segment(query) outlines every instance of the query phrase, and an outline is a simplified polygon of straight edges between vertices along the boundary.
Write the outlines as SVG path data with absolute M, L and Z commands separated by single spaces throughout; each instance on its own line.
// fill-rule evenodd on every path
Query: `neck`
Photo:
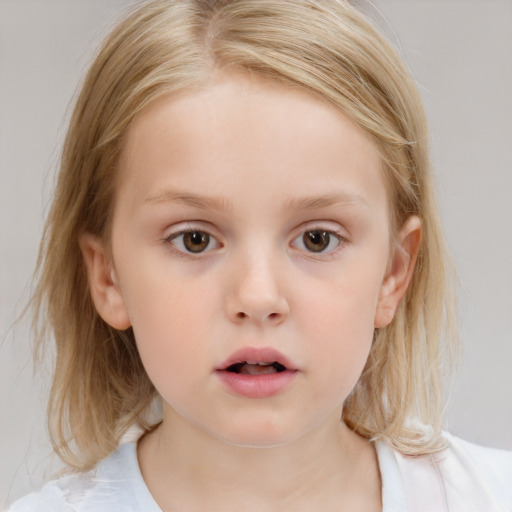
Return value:
M 156 501 L 164 511 L 181 510 L 214 510 L 259 511 L 331 509 L 342 510 L 370 510 L 366 498 L 370 497 L 373 503 L 380 502 L 380 483 L 377 461 L 373 445 L 353 432 L 336 416 L 297 439 L 282 446 L 250 448 L 230 445 L 187 423 L 177 414 L 167 414 L 157 430 L 141 439 L 138 448 L 139 460 L 143 476 Z M 360 500 L 364 496 L 364 505 Z

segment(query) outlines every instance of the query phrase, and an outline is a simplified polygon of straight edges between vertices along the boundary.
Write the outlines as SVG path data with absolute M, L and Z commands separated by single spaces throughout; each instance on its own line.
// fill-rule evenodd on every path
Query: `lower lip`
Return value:
M 273 396 L 285 390 L 296 377 L 297 371 L 287 370 L 269 374 L 255 375 L 237 374 L 237 373 L 220 370 L 216 373 L 227 388 L 232 392 L 238 395 L 251 398 L 265 398 Z

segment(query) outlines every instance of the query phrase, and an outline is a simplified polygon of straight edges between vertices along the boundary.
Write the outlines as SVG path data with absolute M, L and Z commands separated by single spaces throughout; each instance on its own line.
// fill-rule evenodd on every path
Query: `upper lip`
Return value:
M 283 366 L 288 370 L 297 370 L 296 365 L 280 352 L 271 347 L 263 347 L 259 348 L 255 347 L 245 347 L 236 351 L 231 355 L 216 368 L 216 370 L 225 370 L 233 365 L 241 363 L 256 363 L 261 362 L 271 364 L 276 362 Z

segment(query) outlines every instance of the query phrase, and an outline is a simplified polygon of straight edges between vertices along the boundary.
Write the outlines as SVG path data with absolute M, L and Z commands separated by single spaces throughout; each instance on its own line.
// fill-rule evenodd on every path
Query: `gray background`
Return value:
M 399 47 L 419 83 L 429 115 L 438 190 L 447 237 L 459 270 L 465 357 L 448 413 L 448 428 L 459 436 L 485 445 L 512 449 L 512 335 L 508 322 L 512 314 L 512 5 L 509 0 L 377 0 L 375 4 L 380 23 Z M 59 465 L 51 456 L 45 432 L 44 405 L 48 389 L 47 371 L 34 377 L 30 359 L 30 334 L 26 320 L 11 328 L 13 320 L 26 299 L 46 208 L 50 198 L 54 173 L 74 91 L 101 37 L 129 2 L 118 0 L 0 0 L 0 431 L 0 506 L 39 486 Z

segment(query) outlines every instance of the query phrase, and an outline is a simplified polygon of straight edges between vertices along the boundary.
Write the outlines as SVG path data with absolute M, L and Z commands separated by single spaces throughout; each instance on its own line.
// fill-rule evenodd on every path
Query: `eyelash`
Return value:
M 209 239 L 207 247 L 210 246 L 212 241 L 215 241 L 221 248 L 222 245 L 216 238 L 213 234 L 203 228 L 199 229 L 190 228 L 190 229 L 183 230 L 173 233 L 162 241 L 167 244 L 170 250 L 175 253 L 181 256 L 188 257 L 194 257 L 200 256 L 212 250 L 212 248 L 205 250 L 195 252 L 187 250 L 184 246 L 184 240 L 182 240 L 181 245 L 184 247 L 182 248 L 177 247 L 175 241 L 181 237 L 185 237 L 187 235 L 198 234 L 207 235 Z
M 203 228 L 199 229 L 190 228 L 176 232 L 163 239 L 163 242 L 168 245 L 169 249 L 174 253 L 180 256 L 187 257 L 199 257 L 207 253 L 216 248 L 223 247 L 222 243 L 219 242 L 213 234 Z M 300 239 L 304 248 L 298 248 L 310 257 L 320 256 L 321 257 L 332 257 L 338 251 L 340 247 L 346 243 L 346 238 L 334 231 L 319 227 L 313 227 L 301 231 L 301 233 L 293 239 L 290 245 L 296 248 L 295 242 Z M 323 250 L 319 251 L 311 251 L 306 248 L 304 242 L 304 236 L 308 233 L 314 233 L 319 231 L 330 238 L 327 248 L 331 245 L 333 237 L 337 241 L 337 245 L 328 251 Z M 175 240 L 184 237 L 188 234 L 190 235 L 195 234 L 207 235 L 208 239 L 208 243 L 205 249 L 196 252 L 188 250 L 184 245 L 184 240 L 181 241 L 182 248 L 176 246 Z M 215 241 L 218 247 L 207 248 L 211 245 L 212 240 Z
M 344 237 L 338 233 L 324 228 L 318 228 L 314 227 L 302 231 L 300 235 L 294 238 L 291 245 L 298 240 L 300 240 L 304 248 L 299 248 L 310 257 L 333 257 L 339 249 L 346 241 Z M 308 250 L 305 246 L 305 241 L 304 237 L 309 233 L 321 233 L 321 236 L 327 235 L 329 239 L 326 249 L 316 251 Z M 331 246 L 333 239 L 336 241 L 336 246 L 326 250 Z

